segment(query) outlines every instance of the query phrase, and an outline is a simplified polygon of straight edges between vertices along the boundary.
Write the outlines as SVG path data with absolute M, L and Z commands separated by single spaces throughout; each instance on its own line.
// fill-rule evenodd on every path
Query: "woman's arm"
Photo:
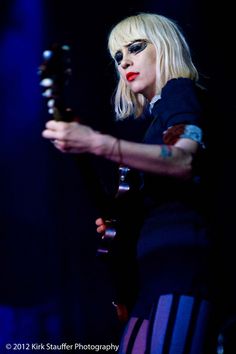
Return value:
M 161 175 L 175 176 L 181 178 L 187 178 L 191 175 L 192 163 L 192 155 L 197 152 L 198 143 L 190 139 L 182 138 L 177 141 L 174 145 L 151 145 L 147 144 L 130 142 L 125 140 L 120 140 L 110 135 L 102 134 L 87 126 L 75 122 L 69 123 L 53 121 L 49 121 L 46 125 L 46 129 L 42 133 L 43 137 L 52 140 L 56 148 L 63 152 L 78 153 L 90 153 L 101 156 L 118 163 L 123 164 L 136 169 Z
M 105 135 L 100 138 L 104 141 L 100 146 L 100 150 L 98 154 L 117 162 L 142 171 L 145 171 L 161 175 L 166 175 L 184 178 L 191 176 L 192 158 L 192 154 L 197 151 L 198 144 L 190 139 L 181 139 L 174 145 L 162 145 L 152 144 L 152 145 L 141 143 L 135 143 L 123 140 L 119 140 L 113 137 Z

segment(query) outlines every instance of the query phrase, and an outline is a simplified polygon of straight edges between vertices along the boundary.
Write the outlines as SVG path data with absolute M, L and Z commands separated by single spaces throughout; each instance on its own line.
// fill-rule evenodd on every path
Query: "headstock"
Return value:
M 70 50 L 70 46 L 66 44 L 61 45 L 56 43 L 54 43 L 50 49 L 43 52 L 43 61 L 39 68 L 38 73 L 40 77 L 40 85 L 42 88 L 42 95 L 47 101 L 48 110 L 49 114 L 53 116 L 53 119 L 58 120 L 68 121 L 72 120 L 72 110 L 68 102 L 68 92 L 66 92 L 70 83 L 70 79 L 72 74 L 71 63 Z

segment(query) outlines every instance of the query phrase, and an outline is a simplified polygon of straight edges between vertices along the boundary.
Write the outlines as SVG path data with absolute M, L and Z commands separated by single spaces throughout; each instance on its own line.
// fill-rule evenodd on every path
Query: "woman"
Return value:
M 201 207 L 204 202 L 201 198 L 200 162 L 204 151 L 203 111 L 201 101 L 203 90 L 197 85 L 198 73 L 192 61 L 189 48 L 182 33 L 174 21 L 156 14 L 141 13 L 127 18 L 116 25 L 111 31 L 108 44 L 110 53 L 115 62 L 119 80 L 114 102 L 117 120 L 141 122 L 142 133 L 130 139 L 100 133 L 87 126 L 74 122 L 69 123 L 53 121 L 48 121 L 42 137 L 52 140 L 56 148 L 63 152 L 78 153 L 88 153 L 102 157 L 140 172 L 141 182 L 139 192 L 143 202 L 143 219 L 140 226 L 136 252 L 138 267 L 138 295 L 120 345 L 120 353 L 163 353 L 178 354 L 183 353 L 210 354 L 209 334 L 211 313 L 208 272 L 209 243 L 204 215 Z M 107 226 L 101 217 L 96 221 L 98 233 L 103 233 Z

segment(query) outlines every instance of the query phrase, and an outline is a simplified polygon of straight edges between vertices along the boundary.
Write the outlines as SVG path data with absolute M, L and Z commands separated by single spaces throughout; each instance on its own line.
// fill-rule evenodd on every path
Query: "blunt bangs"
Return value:
M 145 30 L 145 26 L 141 18 L 137 16 L 133 16 L 128 19 L 124 20 L 114 27 L 109 36 L 108 46 L 111 56 L 114 57 L 115 53 L 123 47 L 134 41 L 138 39 L 143 39 L 148 40 L 148 38 L 147 34 Z

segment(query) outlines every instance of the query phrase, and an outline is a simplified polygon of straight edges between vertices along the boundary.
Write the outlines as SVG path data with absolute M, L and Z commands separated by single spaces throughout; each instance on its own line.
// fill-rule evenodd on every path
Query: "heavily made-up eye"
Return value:
M 123 55 L 121 51 L 120 51 L 116 52 L 116 53 L 114 57 L 115 60 L 118 65 L 120 64 L 123 58 Z
M 137 54 L 144 50 L 147 46 L 148 42 L 145 40 L 137 40 L 131 43 L 127 46 L 128 50 L 128 53 L 133 54 Z M 120 65 L 120 64 L 123 59 L 123 54 L 121 51 L 117 51 L 114 57 L 114 58 L 117 64 Z
M 131 43 L 128 47 L 128 52 L 133 54 L 137 54 L 142 51 L 146 48 L 148 43 L 146 42 L 148 41 L 142 40 L 138 40 L 136 41 Z

